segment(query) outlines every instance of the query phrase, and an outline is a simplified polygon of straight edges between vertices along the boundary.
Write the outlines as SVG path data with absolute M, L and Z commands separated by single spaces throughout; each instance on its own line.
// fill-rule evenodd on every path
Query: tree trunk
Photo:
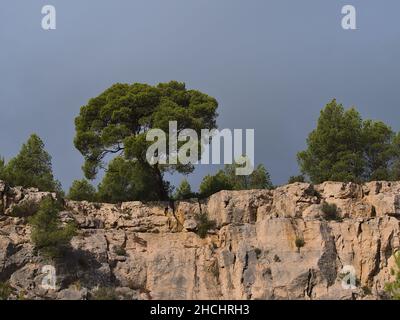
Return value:
M 165 188 L 163 178 L 160 170 L 156 164 L 154 167 L 153 165 L 153 169 L 155 173 L 156 182 L 157 186 L 157 192 L 160 200 L 163 201 L 169 200 L 169 196 L 167 191 Z

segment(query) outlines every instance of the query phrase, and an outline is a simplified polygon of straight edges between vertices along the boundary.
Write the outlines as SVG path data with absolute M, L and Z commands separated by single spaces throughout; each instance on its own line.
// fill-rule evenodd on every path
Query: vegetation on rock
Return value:
M 38 212 L 33 216 L 29 218 L 29 223 L 32 228 L 31 239 L 36 249 L 44 256 L 48 258 L 53 259 L 61 257 L 70 244 L 71 239 L 76 233 L 76 227 L 74 223 L 70 223 L 64 226 L 62 224 L 59 217 L 60 205 L 50 197 L 46 197 L 40 204 Z

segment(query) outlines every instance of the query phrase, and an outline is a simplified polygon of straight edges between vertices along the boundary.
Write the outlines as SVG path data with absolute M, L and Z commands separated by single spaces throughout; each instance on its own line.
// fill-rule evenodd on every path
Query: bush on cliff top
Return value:
M 70 245 L 70 241 L 76 233 L 76 226 L 72 223 L 63 226 L 60 220 L 59 215 L 60 205 L 50 197 L 46 197 L 40 204 L 38 212 L 33 216 L 29 218 L 29 223 L 32 227 L 31 239 L 37 250 L 46 257 L 53 259 L 61 257 L 65 251 L 66 248 Z
M 88 180 L 84 179 L 80 180 L 77 180 L 73 181 L 72 185 L 69 190 L 67 197 L 71 200 L 78 201 L 84 201 L 95 202 L 97 198 L 97 195 L 95 187 L 90 184 Z

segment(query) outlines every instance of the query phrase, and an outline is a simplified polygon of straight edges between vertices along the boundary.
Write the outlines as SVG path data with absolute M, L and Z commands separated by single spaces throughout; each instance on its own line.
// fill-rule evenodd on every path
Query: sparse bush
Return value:
M 209 230 L 215 227 L 215 222 L 209 220 L 207 215 L 206 213 L 202 213 L 197 216 L 198 227 L 197 228 L 197 233 L 201 238 L 205 238 Z
M 115 288 L 111 287 L 100 287 L 92 294 L 91 299 L 94 300 L 118 300 L 118 296 L 115 290 Z
M 309 188 L 308 188 L 304 191 L 307 196 L 312 197 L 317 197 L 319 199 L 321 198 L 321 194 L 316 190 L 315 191 L 314 185 L 310 185 Z
M 304 239 L 300 237 L 297 237 L 295 240 L 295 244 L 298 249 L 301 249 L 299 248 L 304 247 L 305 243 Z
M 39 208 L 39 203 L 35 201 L 31 200 L 25 200 L 27 201 L 22 201 L 22 202 L 13 206 L 11 210 L 10 215 L 14 217 L 26 217 L 34 215 L 38 210 Z
M 220 191 L 225 190 L 231 190 L 235 189 L 229 178 L 223 171 L 219 171 L 216 175 L 212 176 L 213 175 L 208 175 L 204 177 L 200 185 L 200 196 L 204 198 L 208 197 Z
M 336 204 L 330 204 L 326 202 L 324 202 L 321 209 L 324 215 L 324 218 L 329 221 L 336 220 L 340 220 L 340 218 L 338 214 L 338 210 Z
M 115 246 L 114 249 L 114 253 L 119 256 L 124 256 L 126 255 L 126 251 L 123 247 L 119 246 Z
M 70 223 L 63 227 L 59 217 L 60 205 L 50 197 L 46 197 L 40 204 L 38 212 L 33 216 L 29 218 L 29 223 L 32 227 L 31 239 L 37 250 L 46 257 L 52 259 L 60 257 L 64 252 L 66 248 L 70 245 L 70 241 L 76 233 L 76 228 L 74 224 Z
M 396 269 L 391 269 L 391 275 L 395 277 L 394 281 L 389 283 L 385 283 L 385 290 L 390 296 L 393 300 L 400 300 L 400 251 L 399 251 L 395 253 L 394 257 L 395 259 Z
M 219 279 L 220 274 L 219 270 L 219 266 L 217 261 L 212 261 L 214 262 L 210 265 L 209 270 L 213 275 L 216 279 Z
M 371 288 L 367 286 L 364 286 L 360 289 L 362 289 L 364 295 L 371 295 L 372 293 L 372 292 Z
M 258 259 L 261 254 L 262 250 L 259 248 L 255 248 L 254 250 L 256 254 L 256 255 Z
M 12 292 L 12 289 L 10 285 L 6 282 L 0 282 L 0 300 L 7 300 Z
M 290 184 L 298 182 L 304 183 L 305 181 L 305 177 L 302 175 L 299 175 L 295 176 L 291 176 L 288 181 L 288 184 Z

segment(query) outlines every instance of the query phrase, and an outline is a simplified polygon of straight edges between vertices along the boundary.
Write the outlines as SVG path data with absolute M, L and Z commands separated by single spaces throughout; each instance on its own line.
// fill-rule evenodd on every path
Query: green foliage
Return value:
M 338 215 L 338 210 L 336 204 L 330 204 L 326 202 L 324 202 L 321 209 L 324 215 L 324 218 L 329 221 L 334 220 L 340 220 L 340 218 Z
M 198 222 L 197 230 L 197 234 L 201 237 L 199 238 L 204 238 L 206 237 L 209 230 L 215 227 L 215 221 L 211 221 L 208 219 L 208 215 L 206 213 L 202 213 L 197 216 L 197 224 Z
M 362 121 L 360 116 L 354 108 L 345 111 L 342 105 L 333 100 L 321 112 L 317 124 L 317 128 L 310 133 L 307 140 L 308 149 L 297 154 L 300 167 L 302 172 L 308 175 L 313 183 L 319 183 L 330 180 L 337 181 L 359 181 L 362 175 L 364 163 L 362 152 Z
M 119 246 L 115 246 L 114 249 L 114 253 L 119 256 L 124 256 L 126 255 L 126 251 L 123 247 Z
M 77 201 L 84 201 L 95 202 L 97 198 L 96 189 L 90 184 L 88 180 L 84 179 L 80 180 L 77 180 L 73 181 L 72 185 L 69 190 L 68 195 L 67 197 L 72 200 Z
M 37 250 L 46 257 L 53 259 L 61 257 L 65 250 L 70 245 L 70 241 L 76 233 L 76 228 L 74 224 L 70 223 L 65 226 L 62 225 L 58 214 L 61 208 L 58 203 L 54 201 L 51 197 L 46 197 L 40 204 L 38 212 L 33 216 L 29 218 L 29 223 L 32 228 L 31 239 Z
M 208 175 L 204 177 L 200 185 L 200 193 L 201 197 L 208 197 L 215 193 L 216 193 L 222 190 L 232 190 L 234 187 L 231 181 L 230 180 L 223 171 L 219 171 L 216 175 L 212 176 L 213 175 Z
M 102 301 L 109 300 L 118 300 L 118 296 L 115 290 L 115 288 L 109 287 L 100 287 L 93 293 L 92 297 L 91 295 L 92 300 L 104 300 Z
M 394 256 L 395 260 L 396 268 L 391 270 L 391 274 L 395 277 L 394 281 L 386 284 L 385 287 L 385 291 L 390 295 L 393 300 L 400 300 L 400 252 L 396 252 Z
M 270 177 L 268 172 L 262 164 L 259 164 L 253 171 L 250 175 L 236 175 L 236 168 L 240 168 L 240 164 L 234 163 L 230 165 L 225 165 L 224 172 L 227 177 L 232 185 L 234 190 L 239 190 L 262 189 L 272 189 L 273 187 Z
M 98 187 L 98 197 L 100 201 L 113 203 L 117 203 L 127 201 L 134 201 L 139 200 L 144 201 L 159 200 L 158 185 L 157 175 L 147 163 L 142 163 L 137 161 L 127 160 L 121 157 L 115 157 L 110 163 L 106 173 L 102 181 Z M 168 187 L 167 183 L 163 182 L 163 189 L 168 191 Z
M 305 178 L 304 175 L 299 175 L 295 176 L 291 176 L 288 181 L 288 184 L 290 184 L 298 182 L 304 183 L 305 182 Z
M 12 292 L 12 289 L 8 282 L 0 282 L 0 300 L 8 300 L 9 297 Z
M 326 181 L 360 182 L 365 181 L 394 179 L 400 176 L 400 164 L 399 160 L 400 154 L 400 138 L 395 136 L 391 128 L 382 122 L 369 120 L 363 121 L 359 113 L 353 108 L 345 111 L 341 104 L 337 104 L 336 100 L 332 100 L 321 112 L 317 124 L 317 128 L 310 133 L 307 140 L 307 149 L 298 153 L 297 157 L 302 172 L 308 176 L 314 184 Z
M 142 165 L 141 170 L 146 170 L 146 174 L 154 176 L 154 181 L 157 185 L 156 191 L 158 199 L 166 199 L 168 195 L 163 178 L 163 173 L 177 171 L 181 173 L 191 173 L 194 168 L 192 164 L 163 165 L 143 166 L 146 161 L 145 157 L 147 148 L 154 142 L 146 141 L 146 134 L 149 129 L 158 128 L 168 133 L 169 129 L 169 121 L 177 121 L 179 130 L 186 128 L 194 129 L 200 137 L 201 129 L 212 129 L 216 127 L 216 110 L 218 105 L 215 99 L 205 94 L 195 90 L 187 90 L 184 83 L 173 81 L 167 83 L 161 83 L 156 86 L 137 83 L 131 85 L 118 83 L 112 86 L 96 97 L 90 100 L 87 105 L 81 108 L 79 116 L 75 119 L 76 135 L 74 141 L 76 147 L 86 159 L 83 168 L 86 178 L 93 179 L 108 155 L 124 155 L 129 161 L 134 159 Z
M 32 134 L 25 144 L 24 143 L 18 155 L 12 159 L 5 166 L 4 160 L 0 161 L 0 176 L 12 186 L 35 187 L 42 191 L 61 192 L 61 186 L 59 182 L 55 180 L 52 172 L 51 157 L 44 148 L 44 144 L 40 138 L 36 134 Z
M 272 189 L 273 186 L 268 172 L 262 164 L 258 165 L 250 175 L 246 176 L 240 175 L 236 175 L 236 168 L 241 167 L 236 163 L 229 165 L 225 165 L 224 170 L 219 170 L 216 175 L 213 176 L 209 175 L 205 176 L 200 186 L 200 195 L 203 197 L 207 197 L 222 190 L 239 190 L 262 189 Z
M 304 247 L 305 243 L 304 239 L 300 237 L 296 237 L 295 242 L 296 247 L 299 249 L 302 247 Z
M 16 204 L 12 207 L 10 215 L 14 217 L 26 217 L 31 216 L 37 212 L 39 208 L 39 204 L 35 201 L 31 200 L 27 201 L 28 200 L 24 200 L 17 204 Z
M 395 155 L 395 146 L 393 143 L 395 135 L 391 128 L 382 122 L 378 122 L 367 120 L 363 124 L 363 132 L 364 144 L 363 146 L 366 165 L 364 174 L 365 180 L 391 180 L 391 165 Z
M 189 183 L 186 179 L 184 179 L 179 186 L 176 191 L 174 195 L 174 199 L 179 200 L 189 199 L 194 197 L 194 193 L 192 192 L 191 187 Z

